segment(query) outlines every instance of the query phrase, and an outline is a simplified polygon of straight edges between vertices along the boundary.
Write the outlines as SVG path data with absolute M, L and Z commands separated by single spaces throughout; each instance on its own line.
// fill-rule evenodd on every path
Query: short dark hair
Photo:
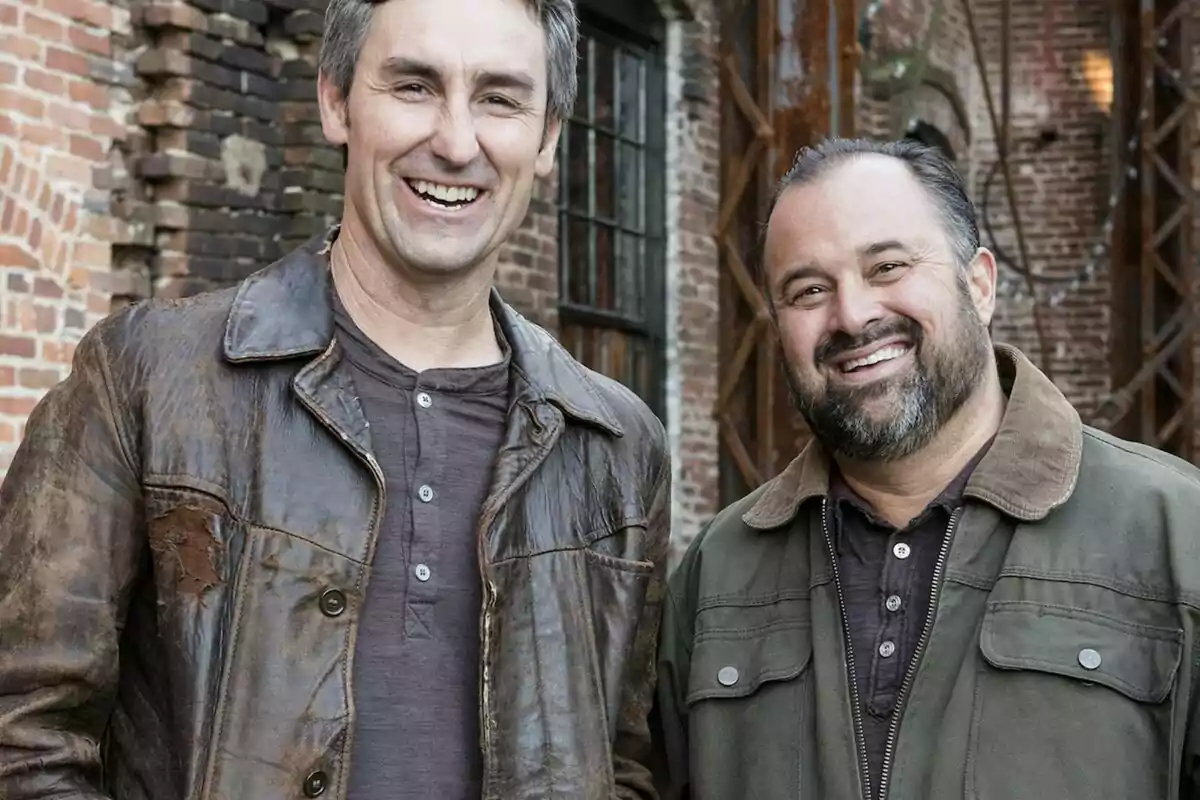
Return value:
M 802 148 L 796 155 L 793 165 L 781 180 L 771 205 L 772 212 L 783 192 L 792 187 L 812 183 L 839 164 L 868 155 L 881 155 L 901 160 L 931 196 L 941 212 L 950 244 L 960 267 L 966 269 L 980 246 L 980 235 L 974 206 L 968 195 L 964 181 L 952 163 L 941 150 L 910 139 L 890 141 L 878 141 L 862 138 L 831 137 L 814 146 Z

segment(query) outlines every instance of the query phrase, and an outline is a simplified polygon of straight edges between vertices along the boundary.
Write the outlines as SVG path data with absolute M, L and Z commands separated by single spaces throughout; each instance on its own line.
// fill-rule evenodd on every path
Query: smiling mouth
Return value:
M 913 348 L 907 344 L 893 344 L 881 348 L 865 356 L 844 362 L 838 365 L 839 370 L 845 375 L 867 370 L 872 367 L 898 358 L 908 353 Z
M 465 208 L 475 202 L 482 196 L 483 192 L 475 187 L 446 185 L 423 180 L 414 180 L 404 179 L 415 194 L 432 206 L 442 209 L 453 210 Z

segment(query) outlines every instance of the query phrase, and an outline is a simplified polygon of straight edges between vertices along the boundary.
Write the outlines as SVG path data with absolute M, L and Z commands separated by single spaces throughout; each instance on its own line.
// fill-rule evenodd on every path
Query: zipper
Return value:
M 531 417 L 534 428 L 534 443 L 541 448 L 520 473 L 497 494 L 488 498 L 480 514 L 477 541 L 478 564 L 484 591 L 480 622 L 481 638 L 480 703 L 481 746 L 484 765 L 481 797 L 489 797 L 489 778 L 493 731 L 496 726 L 491 704 L 492 692 L 492 674 L 490 662 L 496 589 L 489 570 L 486 551 L 487 532 L 506 502 L 528 479 L 541 464 L 557 440 L 557 436 L 544 437 L 547 430 L 532 408 L 523 405 Z
M 860 787 L 864 800 L 870 800 L 869 775 L 869 765 L 862 721 L 860 700 L 857 688 L 855 658 L 848 620 L 844 593 L 837 565 L 836 551 L 830 534 L 828 516 L 828 498 L 822 498 L 822 526 L 825 539 L 830 556 L 836 590 L 838 598 L 846 656 L 849 690 L 851 699 L 855 740 L 859 757 L 859 771 Z
M 954 511 L 947 526 L 940 551 L 936 563 L 932 581 L 929 604 L 923 629 L 913 656 L 909 664 L 897 698 L 897 703 L 890 723 L 881 770 L 879 800 L 886 800 L 889 786 L 891 762 L 893 758 L 901 720 L 909 692 L 929 637 L 936 612 L 942 578 L 950 547 L 962 510 L 961 506 Z

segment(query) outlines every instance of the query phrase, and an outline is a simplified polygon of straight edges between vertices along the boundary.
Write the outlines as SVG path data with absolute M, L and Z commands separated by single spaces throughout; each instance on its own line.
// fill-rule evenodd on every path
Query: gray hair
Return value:
M 562 121 L 570 116 L 577 92 L 578 19 L 574 0 L 524 0 L 528 10 L 536 16 L 545 34 L 548 68 L 548 110 L 550 115 Z M 356 66 L 367 35 L 375 8 L 388 0 L 329 0 L 325 15 L 324 32 L 320 55 L 319 68 L 334 84 L 344 97 L 348 97 L 354 80 Z
M 901 160 L 933 199 L 943 218 L 945 230 L 959 266 L 966 269 L 980 247 L 980 237 L 975 209 L 968 195 L 964 181 L 952 163 L 940 149 L 912 140 L 880 141 L 831 137 L 812 147 L 801 148 L 792 166 L 780 182 L 772 206 L 772 212 L 781 194 L 790 187 L 812 183 L 838 164 L 867 155 L 881 155 Z

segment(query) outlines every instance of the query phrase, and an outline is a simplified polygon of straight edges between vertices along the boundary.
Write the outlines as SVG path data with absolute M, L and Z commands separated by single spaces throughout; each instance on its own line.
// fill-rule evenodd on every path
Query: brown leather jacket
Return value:
M 0 797 L 117 798 L 124 800 L 266 800 L 312 796 L 343 798 L 356 734 L 351 658 L 385 491 L 368 432 L 332 329 L 327 262 L 315 241 L 236 287 L 184 300 L 142 303 L 99 324 L 80 344 L 71 376 L 38 405 L 0 495 Z M 654 654 L 669 530 L 670 469 L 662 424 L 631 391 L 578 365 L 548 334 L 493 297 L 495 310 L 513 349 L 512 388 L 507 430 L 478 526 L 485 601 L 480 617 L 483 798 L 498 800 L 652 798 L 646 760 Z

